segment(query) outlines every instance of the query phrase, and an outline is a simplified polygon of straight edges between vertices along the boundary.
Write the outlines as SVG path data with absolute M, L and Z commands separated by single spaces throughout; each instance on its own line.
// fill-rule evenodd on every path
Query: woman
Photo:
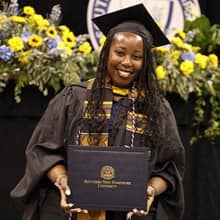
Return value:
M 87 210 L 83 210 L 67 202 L 67 196 L 71 195 L 66 168 L 66 154 L 64 146 L 75 144 L 86 145 L 143 147 L 150 146 L 151 153 L 149 159 L 149 171 L 150 175 L 146 191 L 148 198 L 146 210 L 132 210 L 128 213 L 122 212 L 105 212 L 106 220 L 121 220 L 126 218 L 153 220 L 180 220 L 182 216 L 184 203 L 182 181 L 184 165 L 184 149 L 178 134 L 174 116 L 168 103 L 161 95 L 157 84 L 154 71 L 153 44 L 152 35 L 166 43 L 166 38 L 157 35 L 162 33 L 146 11 L 144 12 L 153 27 L 149 32 L 143 24 L 143 13 L 139 19 L 139 14 L 143 9 L 143 5 L 138 5 L 107 15 L 107 19 L 114 17 L 119 24 L 109 24 L 105 22 L 106 16 L 99 18 L 96 22 L 101 27 L 104 23 L 104 27 L 108 24 L 110 28 L 105 44 L 101 52 L 97 74 L 95 79 L 79 85 L 73 85 L 63 89 L 49 104 L 47 109 L 37 126 L 28 145 L 26 152 L 27 160 L 27 165 L 24 177 L 12 192 L 12 197 L 23 199 L 25 206 L 23 220 L 64 220 L 73 214 L 74 219 L 77 213 L 78 219 L 85 219 L 89 216 L 93 216 L 95 220 L 99 216 L 103 217 L 103 213 L 99 212 L 95 213 Z M 162 44 L 155 40 L 154 44 Z

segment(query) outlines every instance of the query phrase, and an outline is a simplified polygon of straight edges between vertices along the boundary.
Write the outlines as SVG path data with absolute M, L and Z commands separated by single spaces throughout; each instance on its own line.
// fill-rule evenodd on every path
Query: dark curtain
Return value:
M 20 220 L 22 211 L 22 205 L 11 200 L 10 195 L 9 196 L 11 190 L 24 174 L 25 164 L 25 148 L 36 124 L 40 118 L 44 111 L 49 101 L 54 95 L 53 91 L 49 91 L 49 96 L 45 97 L 35 88 L 27 88 L 23 90 L 22 101 L 19 105 L 15 103 L 14 98 L 13 84 L 10 84 L 3 93 L 0 93 L 0 166 L 2 170 L 1 172 L 0 185 L 0 201 L 1 219 L 8 220 Z
M 220 137 L 216 139 L 215 143 L 211 143 L 206 140 L 202 140 L 192 145 L 189 144 L 190 140 L 194 133 L 192 125 L 193 121 L 193 114 L 194 98 L 195 97 L 191 96 L 188 102 L 184 102 L 178 95 L 173 94 L 167 97 L 173 109 L 176 117 L 177 122 L 180 135 L 182 140 L 185 147 L 186 155 L 186 163 L 184 181 L 185 205 L 185 209 L 184 220 L 220 220 L 220 212 L 219 208 L 220 200 L 220 192 L 218 188 L 220 184 L 220 172 L 217 171 L 220 166 Z
M 25 89 L 21 104 L 15 104 L 13 97 L 12 83 L 4 93 L 0 93 L 0 167 L 2 168 L 0 184 L 0 207 L 2 220 L 21 220 L 22 206 L 12 201 L 9 196 L 9 192 L 16 184 L 23 174 L 25 165 L 25 157 L 24 153 L 26 145 L 36 124 L 40 118 L 48 103 L 54 94 L 51 91 L 49 96 L 43 97 L 35 88 L 29 88 Z M 220 201 L 220 191 L 217 189 L 220 184 L 220 172 L 217 171 L 220 166 L 220 138 L 213 144 L 205 140 L 200 141 L 192 146 L 188 144 L 193 132 L 192 124 L 193 104 L 193 96 L 187 104 L 181 100 L 178 96 L 172 95 L 169 99 L 174 110 L 177 119 L 179 131 L 186 150 L 186 169 L 184 183 L 186 206 L 184 220 L 220 220 L 220 214 L 219 207 Z M 86 22 L 86 13 L 88 0 L 73 1 L 59 0 L 49 0 L 45 1 L 29 0 L 20 0 L 20 5 L 30 5 L 34 6 L 38 13 L 48 14 L 52 6 L 56 4 L 61 4 L 63 12 L 61 23 L 68 25 L 76 34 L 87 33 Z M 220 14 L 217 5 L 217 0 L 200 0 L 201 9 L 203 14 L 207 15 L 210 19 L 212 23 L 220 23 Z

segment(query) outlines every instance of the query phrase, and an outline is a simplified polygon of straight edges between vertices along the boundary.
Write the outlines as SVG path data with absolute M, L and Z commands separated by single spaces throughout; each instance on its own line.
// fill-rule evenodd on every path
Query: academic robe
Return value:
M 62 220 L 67 219 L 65 213 L 59 214 L 64 210 L 59 211 L 59 192 L 47 178 L 45 174 L 48 170 L 56 164 L 61 163 L 65 165 L 66 157 L 65 145 L 75 144 L 78 131 L 76 125 L 77 120 L 81 117 L 84 106 L 84 100 L 86 99 L 87 89 L 85 84 L 73 85 L 65 88 L 51 100 L 45 112 L 36 127 L 26 149 L 26 167 L 24 176 L 17 185 L 11 192 L 11 197 L 22 201 L 25 206 L 23 220 L 39 220 L 41 215 L 44 215 L 52 206 L 56 206 L 53 210 L 58 212 L 56 220 Z M 155 220 L 181 220 L 183 215 L 184 207 L 184 198 L 182 181 L 184 170 L 184 148 L 178 133 L 175 119 L 169 103 L 165 99 L 161 104 L 161 111 L 165 114 L 161 123 L 161 131 L 163 138 L 169 137 L 169 144 L 161 144 L 160 147 L 156 146 L 151 146 L 151 154 L 149 160 L 149 173 L 153 176 L 161 176 L 169 183 L 169 187 L 167 191 L 156 197 L 157 208 Z M 131 108 L 131 100 L 126 97 L 117 113 L 113 126 L 112 132 L 109 136 L 109 146 L 120 146 L 129 145 L 130 137 L 130 133 L 125 129 L 128 110 Z M 120 220 L 125 219 L 125 213 L 119 212 L 110 212 L 108 219 Z M 138 134 L 135 137 L 135 146 L 140 146 L 144 145 L 144 135 Z M 105 89 L 110 99 L 113 99 L 112 91 L 109 89 Z M 148 219 L 146 216 L 139 219 Z

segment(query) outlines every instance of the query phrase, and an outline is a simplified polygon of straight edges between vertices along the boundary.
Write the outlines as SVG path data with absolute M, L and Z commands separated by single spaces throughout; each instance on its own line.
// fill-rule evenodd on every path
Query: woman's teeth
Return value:
M 119 70 L 119 75 L 122 77 L 128 77 L 130 74 L 130 72 L 123 71 Z

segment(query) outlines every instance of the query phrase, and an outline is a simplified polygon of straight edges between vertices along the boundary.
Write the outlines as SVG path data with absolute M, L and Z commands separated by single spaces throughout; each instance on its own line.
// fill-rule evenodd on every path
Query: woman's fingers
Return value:
M 56 185 L 58 188 L 60 192 L 60 206 L 66 211 L 67 211 L 73 207 L 73 204 L 71 203 L 67 203 L 67 195 L 68 197 L 71 193 L 70 189 L 68 185 L 68 180 L 67 176 L 63 176 L 61 180 L 60 178 L 59 184 Z
M 148 214 L 148 212 L 144 210 L 133 209 L 133 213 L 136 215 L 140 216 L 144 216 Z
M 59 187 L 58 186 L 60 193 L 60 205 L 65 211 L 66 212 L 70 214 L 73 213 L 77 213 L 81 212 L 84 213 L 88 213 L 88 210 L 79 208 L 73 208 L 74 204 L 70 203 L 67 203 L 67 196 L 71 195 L 71 193 L 70 189 L 68 185 L 68 180 L 67 178 L 63 178 L 60 182 Z
M 127 217 L 126 220 L 131 220 L 131 217 L 135 214 L 131 211 L 127 213 Z
M 61 179 L 60 182 L 60 188 L 62 188 L 66 195 L 66 196 L 70 196 L 71 195 L 71 191 L 69 186 L 68 183 L 68 177 L 67 176 L 63 176 L 65 177 Z
M 79 208 L 72 208 L 68 210 L 70 211 L 68 212 L 75 213 L 83 213 L 87 214 L 88 212 L 88 210 Z
M 148 211 L 136 209 L 136 208 L 131 211 L 127 213 L 127 220 L 131 220 L 131 219 L 133 215 L 142 216 L 146 216 L 148 213 Z
M 148 211 L 142 210 L 140 210 L 140 215 L 147 215 L 148 213 Z
M 156 191 L 154 187 L 150 185 L 148 185 L 147 192 L 147 212 L 149 212 L 151 206 L 154 200 L 156 193 Z
M 67 203 L 66 193 L 65 192 L 63 188 L 61 186 L 60 191 L 60 196 L 61 194 L 60 202 L 60 206 L 65 210 L 67 210 L 73 207 L 73 204 L 71 203 Z

